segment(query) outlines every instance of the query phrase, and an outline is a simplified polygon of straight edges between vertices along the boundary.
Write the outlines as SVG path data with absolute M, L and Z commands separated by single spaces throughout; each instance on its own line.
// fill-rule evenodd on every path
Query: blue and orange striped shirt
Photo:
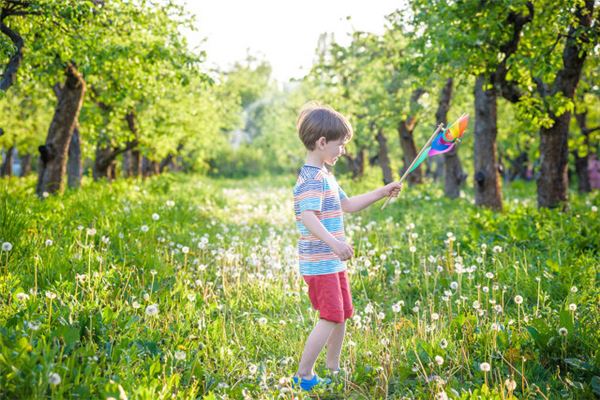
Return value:
M 339 272 L 346 269 L 346 264 L 338 258 L 327 244 L 315 236 L 306 228 L 301 219 L 301 212 L 308 210 L 312 210 L 328 232 L 332 234 L 336 239 L 345 241 L 343 218 L 343 212 L 341 206 L 341 200 L 346 199 L 346 194 L 337 183 L 333 175 L 324 169 L 309 165 L 305 165 L 300 169 L 294 191 L 294 203 L 296 222 L 300 235 L 298 246 L 300 274 L 305 275 L 319 275 Z

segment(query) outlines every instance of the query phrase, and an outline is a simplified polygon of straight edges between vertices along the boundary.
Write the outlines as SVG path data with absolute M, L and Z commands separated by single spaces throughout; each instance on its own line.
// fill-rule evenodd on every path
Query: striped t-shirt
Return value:
M 309 165 L 305 165 L 300 169 L 294 191 L 294 203 L 296 222 L 300 235 L 298 246 L 300 273 L 304 275 L 319 275 L 339 272 L 346 269 L 345 262 L 341 261 L 333 252 L 330 246 L 312 234 L 304 225 L 301 220 L 301 213 L 306 210 L 313 210 L 319 220 L 328 232 L 332 234 L 336 239 L 345 241 L 343 214 L 341 207 L 341 200 L 346 199 L 346 194 L 338 185 L 333 175 L 324 169 Z

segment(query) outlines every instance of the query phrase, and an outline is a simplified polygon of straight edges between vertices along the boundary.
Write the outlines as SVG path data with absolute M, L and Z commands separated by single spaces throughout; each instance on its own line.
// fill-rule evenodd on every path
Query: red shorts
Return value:
M 353 312 L 353 308 L 350 288 L 346 270 L 341 272 L 321 275 L 304 275 L 303 277 L 308 286 L 308 292 L 313 308 L 319 311 L 320 318 L 333 322 L 341 323 L 352 316 Z

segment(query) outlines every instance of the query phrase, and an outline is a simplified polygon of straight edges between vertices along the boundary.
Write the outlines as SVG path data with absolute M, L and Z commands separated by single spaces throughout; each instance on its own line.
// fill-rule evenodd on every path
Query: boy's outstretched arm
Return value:
M 398 182 L 393 182 L 389 184 L 367 193 L 342 200 L 341 202 L 342 210 L 347 213 L 357 212 L 365 208 L 386 196 L 397 197 L 402 187 L 402 183 Z
M 319 220 L 313 211 L 307 210 L 301 213 L 301 219 L 306 228 L 315 236 L 327 244 L 340 259 L 341 261 L 345 261 L 353 257 L 354 253 L 352 246 L 347 243 L 337 239 L 329 232 L 326 229 Z

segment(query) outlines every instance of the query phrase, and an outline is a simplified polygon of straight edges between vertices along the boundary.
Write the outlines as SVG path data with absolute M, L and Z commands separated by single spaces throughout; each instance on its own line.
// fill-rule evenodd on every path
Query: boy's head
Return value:
M 343 115 L 328 106 L 320 105 L 314 103 L 310 103 L 301 110 L 297 123 L 297 128 L 300 139 L 309 151 L 318 151 L 323 153 L 325 163 L 333 164 L 341 154 L 344 154 L 344 145 L 351 139 L 353 132 L 351 125 Z

